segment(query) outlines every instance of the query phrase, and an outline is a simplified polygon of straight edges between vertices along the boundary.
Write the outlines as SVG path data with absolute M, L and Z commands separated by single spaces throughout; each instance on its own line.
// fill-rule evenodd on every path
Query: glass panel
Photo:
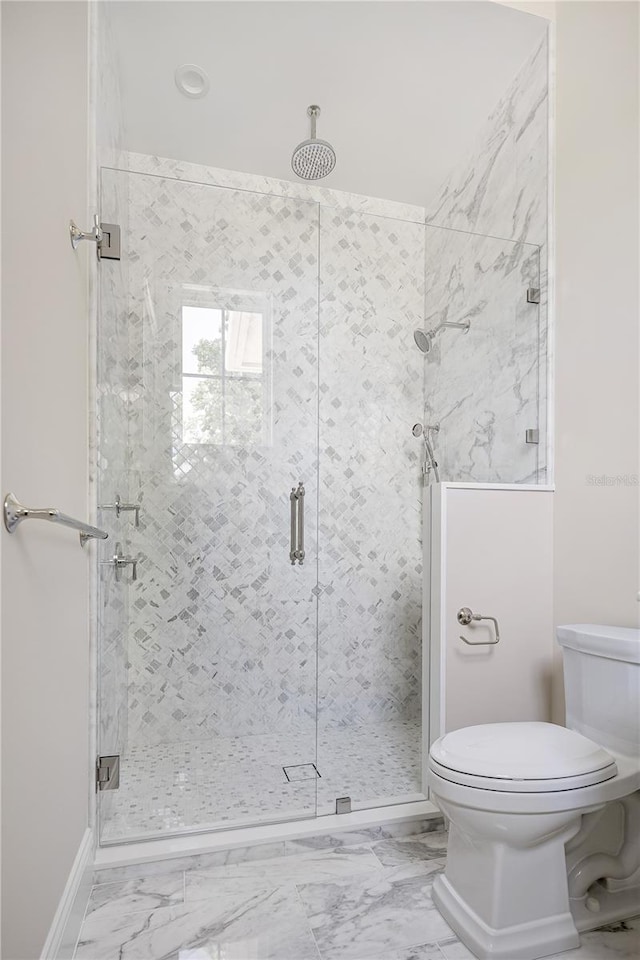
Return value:
M 469 332 L 442 327 L 425 359 L 425 420 L 441 425 L 435 441 L 441 480 L 503 483 L 538 482 L 539 453 L 545 438 L 538 444 L 526 442 L 526 431 L 539 429 L 540 324 L 538 304 L 527 302 L 527 289 L 540 287 L 540 250 L 536 245 L 427 226 L 426 235 L 426 330 L 435 330 L 441 322 L 469 322 Z
M 220 444 L 224 442 L 223 383 L 221 378 L 182 377 L 182 431 L 181 442 L 185 444 Z
M 137 583 L 127 585 L 131 598 L 127 640 L 126 737 L 122 745 L 121 786 L 103 810 L 101 842 L 314 815 L 316 808 L 316 749 L 318 276 L 318 205 L 136 174 L 104 172 L 106 178 L 125 181 L 129 195 L 128 366 L 130 497 L 141 502 L 140 528 L 129 523 L 127 549 L 140 558 Z M 301 480 L 305 486 L 305 562 L 290 564 L 290 492 Z M 183 257 L 176 245 L 187 218 L 191 228 Z M 151 228 L 145 214 L 151 207 L 158 213 Z
M 100 560 L 108 560 L 114 555 L 116 544 L 121 543 L 127 555 L 133 511 L 116 512 L 118 497 L 124 503 L 131 502 L 128 462 L 129 407 L 128 402 L 128 262 L 124 259 L 112 262 L 113 269 L 97 271 L 99 297 L 96 386 L 98 452 L 97 463 L 98 525 L 110 533 L 107 542 L 96 541 L 95 557 Z M 98 753 L 106 756 L 123 755 L 127 738 L 127 674 L 130 592 L 128 575 L 116 584 L 112 566 L 99 563 L 97 567 L 98 613 L 97 625 L 99 693 L 97 699 L 98 721 L 97 739 Z M 101 186 L 103 203 L 113 212 L 116 222 L 125 215 L 127 199 L 122 180 L 110 176 Z M 100 818 L 108 818 L 112 813 L 116 792 L 102 792 L 100 796 Z
M 413 342 L 412 331 L 423 322 L 424 225 L 385 217 L 362 215 L 321 207 L 322 290 L 320 324 L 321 359 L 320 418 L 320 552 L 318 766 L 323 777 L 318 786 L 318 813 L 335 814 L 335 798 L 349 796 L 355 809 L 423 798 L 421 768 L 421 675 L 422 497 L 420 447 L 410 430 L 423 410 L 423 359 Z
M 208 374 L 220 376 L 222 368 L 222 332 L 223 310 L 203 307 L 184 305 L 181 312 L 182 316 L 182 374 Z

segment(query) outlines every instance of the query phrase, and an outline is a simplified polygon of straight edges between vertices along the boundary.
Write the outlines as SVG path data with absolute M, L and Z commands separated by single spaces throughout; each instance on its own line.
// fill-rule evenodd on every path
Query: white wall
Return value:
M 86 263 L 94 248 L 72 252 L 68 236 L 68 219 L 87 225 L 87 4 L 83 2 L 2 3 L 2 178 L 3 230 L 2 494 L 10 489 L 29 506 L 55 506 L 81 518 L 87 515 L 87 344 Z M 81 550 L 76 533 L 51 525 L 30 521 L 10 537 L 2 528 L 3 808 L 2 837 L 3 957 L 34 958 L 40 953 L 88 820 L 89 737 L 89 562 L 96 545 Z
M 610 485 L 590 485 L 589 477 L 628 477 L 639 473 L 638 362 L 638 4 L 623 2 L 563 2 L 556 5 L 557 115 L 556 142 L 556 475 L 554 555 L 554 623 L 589 621 L 632 626 L 638 622 L 640 578 L 638 560 L 638 487 L 613 478 Z M 559 666 L 556 672 L 555 717 L 562 720 L 562 684 Z
M 545 489 L 519 489 L 458 487 L 445 484 L 431 489 L 433 531 L 431 573 L 432 598 L 431 615 L 432 668 L 440 678 L 440 690 L 431 707 L 432 738 L 445 732 L 477 723 L 551 719 L 552 626 L 552 492 Z M 501 640 L 495 645 L 469 646 L 460 639 L 461 635 L 474 642 L 495 640 L 494 626 L 487 620 L 463 627 L 457 623 L 457 611 L 463 607 L 498 620 Z

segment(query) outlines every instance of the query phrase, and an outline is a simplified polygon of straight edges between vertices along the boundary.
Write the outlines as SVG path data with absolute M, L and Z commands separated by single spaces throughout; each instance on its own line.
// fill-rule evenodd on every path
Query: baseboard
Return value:
M 73 955 L 88 900 L 92 882 L 94 851 L 94 842 L 93 831 L 87 827 L 80 844 L 43 948 L 41 954 L 40 960 L 71 960 Z

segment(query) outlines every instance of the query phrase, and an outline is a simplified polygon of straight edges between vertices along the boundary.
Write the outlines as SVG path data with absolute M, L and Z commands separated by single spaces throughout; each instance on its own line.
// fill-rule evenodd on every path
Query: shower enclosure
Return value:
M 356 214 L 336 193 L 333 204 L 254 191 L 248 177 L 242 189 L 185 179 L 170 162 L 155 162 L 152 175 L 132 157 L 126 170 L 101 170 L 102 217 L 122 220 L 122 260 L 100 265 L 99 346 L 99 516 L 123 556 L 137 559 L 137 571 L 111 563 L 114 547 L 104 548 L 100 566 L 99 755 L 120 757 L 120 788 L 100 792 L 101 842 L 110 843 L 171 833 L 298 818 L 421 799 L 421 455 L 407 427 L 424 407 L 423 362 L 410 333 L 423 320 L 425 223 L 392 215 L 406 206 L 384 202 Z
M 344 4 L 296 5 L 296 17 L 281 31 L 279 5 L 253 5 L 250 17 L 235 4 L 96 4 L 94 16 L 96 213 L 121 229 L 120 259 L 101 259 L 97 271 L 96 471 L 97 521 L 110 535 L 97 549 L 97 756 L 104 787 L 97 794 L 101 845 L 378 809 L 369 819 L 425 814 L 424 768 L 439 676 L 430 677 L 428 483 L 539 484 L 546 480 L 547 41 L 536 18 L 524 18 L 517 32 L 494 31 L 495 4 L 478 18 L 479 42 L 460 52 L 464 17 L 453 4 L 363 4 L 357 25 Z M 208 100 L 184 89 L 180 58 L 205 36 L 200 72 L 213 80 Z M 330 73 L 300 101 L 289 80 L 324 62 L 325 36 L 341 37 Z M 315 97 L 323 104 L 321 132 L 335 145 L 317 153 Z M 411 103 L 415 121 L 403 136 L 397 105 Z M 365 135 L 370 104 L 375 103 L 375 151 Z M 366 182 L 386 200 L 326 187 L 361 188 Z M 396 65 L 393 77 L 379 74 L 388 55 Z M 370 90 L 382 78 L 385 96 L 378 102 Z M 426 440 L 411 430 L 422 423 L 431 447 L 428 465 Z M 443 61 L 432 62 L 428 49 L 447 51 Z M 305 178 L 331 170 L 330 179 L 314 183 Z M 294 146 L 311 120 L 311 140 Z M 477 104 L 463 88 L 477 83 Z M 440 86 L 452 102 L 443 112 Z M 164 40 L 148 50 L 149 35 Z
M 121 169 L 101 169 L 102 219 L 122 223 L 122 260 L 100 263 L 98 358 L 100 524 L 112 535 L 99 560 L 99 755 L 119 757 L 120 788 L 100 792 L 101 843 L 302 818 L 426 799 L 421 766 L 427 747 L 422 660 L 429 634 L 422 627 L 423 444 L 410 431 L 416 420 L 439 425 L 435 443 L 441 481 L 537 482 L 544 468 L 535 431 L 540 429 L 540 252 L 538 246 L 424 225 L 424 209 L 132 154 Z M 441 329 L 426 355 L 417 349 L 413 332 L 443 323 L 470 329 Z

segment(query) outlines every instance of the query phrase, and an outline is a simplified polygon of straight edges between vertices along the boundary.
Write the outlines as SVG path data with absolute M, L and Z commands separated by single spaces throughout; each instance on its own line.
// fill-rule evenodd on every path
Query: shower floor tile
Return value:
M 334 814 L 336 797 L 351 796 L 353 808 L 421 799 L 421 727 L 418 720 L 356 727 L 327 729 L 318 737 L 317 756 L 315 732 L 298 736 L 277 735 L 178 742 L 155 745 L 131 746 L 121 762 L 120 790 L 103 794 L 101 842 L 109 843 L 225 825 L 314 816 L 316 809 L 319 814 Z M 322 777 L 286 780 L 282 770 L 311 767 L 310 756 Z

